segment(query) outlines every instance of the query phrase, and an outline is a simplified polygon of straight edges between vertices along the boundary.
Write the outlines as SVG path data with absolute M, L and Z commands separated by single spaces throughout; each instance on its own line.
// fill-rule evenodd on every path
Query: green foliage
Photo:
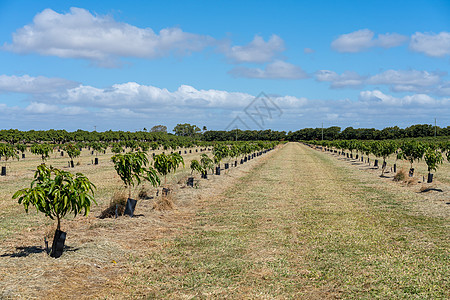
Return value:
M 204 172 L 204 169 L 203 166 L 199 163 L 200 162 L 194 159 L 193 161 L 192 159 L 190 166 L 191 170 L 191 174 L 196 171 L 196 172 L 200 173 L 200 174 Z
M 424 159 L 428 167 L 428 172 L 431 173 L 431 171 L 436 171 L 438 167 L 438 165 L 443 163 L 443 158 L 442 153 L 432 147 L 428 147 L 424 155 Z
M 43 213 L 52 219 L 58 219 L 57 229 L 60 230 L 60 219 L 72 212 L 75 216 L 83 211 L 85 216 L 89 213 L 91 202 L 95 203 L 94 194 L 95 185 L 89 181 L 89 179 L 79 172 L 75 176 L 69 172 L 64 171 L 41 164 L 37 169 L 30 187 L 18 191 L 13 195 L 13 199 L 19 198 L 18 203 L 23 205 L 27 213 L 30 205 L 35 206 L 37 210 Z
M 400 147 L 401 150 L 398 155 L 398 158 L 403 159 L 405 159 L 409 161 L 412 169 L 413 161 L 422 159 L 423 156 L 426 150 L 426 148 L 424 144 L 420 142 L 416 141 L 408 141 L 403 143 Z
M 26 151 L 27 147 L 25 144 L 22 144 L 20 143 L 15 145 L 16 149 L 22 153 L 24 153 Z
M 30 149 L 31 153 L 32 153 L 36 155 L 41 155 L 42 162 L 49 158 L 49 154 L 53 152 L 53 148 L 51 145 L 47 144 L 33 144 Z
M 123 152 L 123 150 L 122 146 L 118 145 L 119 144 L 114 144 L 111 150 L 113 153 L 118 154 Z
M 140 148 L 143 152 L 147 152 L 148 151 L 150 147 L 149 143 L 145 142 L 140 142 L 139 145 Z
M 209 158 L 207 154 L 202 154 L 201 157 L 200 162 L 202 166 L 205 171 L 208 170 L 213 170 L 214 166 L 213 160 L 210 158 Z
M 223 144 L 218 144 L 216 145 L 215 145 L 212 152 L 214 161 L 214 163 L 218 165 L 223 159 L 229 156 L 229 147 Z
M 165 184 L 166 182 L 167 176 L 171 171 L 175 172 L 178 167 L 182 164 L 184 168 L 184 161 L 182 157 L 182 156 L 177 153 L 173 153 L 169 155 L 167 155 L 163 153 L 160 154 L 153 157 L 154 161 L 154 167 L 158 172 L 159 174 L 163 175 L 165 179 Z
M 64 149 L 68 155 L 71 159 L 72 161 L 75 158 L 80 156 L 81 152 L 78 147 L 70 143 L 64 147 Z
M 129 189 L 129 195 L 131 198 L 131 186 L 138 185 L 141 183 L 141 179 L 144 179 L 148 181 L 154 186 L 160 185 L 160 180 L 155 170 L 151 167 L 145 168 L 149 162 L 146 153 L 138 151 L 136 152 L 131 152 L 123 154 L 117 154 L 111 157 L 112 162 L 113 161 L 115 170 L 121 179 L 124 183 Z
M 150 146 L 152 150 L 157 150 L 159 148 L 159 144 L 155 142 L 151 142 L 153 143 L 150 143 Z
M 98 142 L 94 142 L 90 144 L 90 147 L 96 152 L 96 156 L 99 152 L 103 152 L 106 148 L 106 145 L 102 143 Z
M 19 158 L 14 147 L 9 144 L 0 144 L 0 157 L 4 157 L 7 162 L 10 158 L 14 159 L 14 158 L 18 159 Z
M 167 127 L 163 125 L 155 125 L 157 126 L 153 126 L 150 131 L 153 132 L 162 132 L 167 133 Z
M 448 160 L 450 163 L 450 141 L 445 141 L 447 142 L 441 142 L 439 146 L 440 150 L 441 148 L 442 154 L 445 154 L 447 158 L 447 162 Z
M 237 158 L 241 153 L 241 149 L 238 144 L 233 144 L 229 149 L 229 153 L 228 153 L 230 157 Z
M 174 128 L 173 130 L 177 136 L 186 136 L 193 137 L 200 132 L 201 132 L 201 129 L 195 125 L 191 125 L 191 124 L 186 123 L 184 124 L 177 124 Z

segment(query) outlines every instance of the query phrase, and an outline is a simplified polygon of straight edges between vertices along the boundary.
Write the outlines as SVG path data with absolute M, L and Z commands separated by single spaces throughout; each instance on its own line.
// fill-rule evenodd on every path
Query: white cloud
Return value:
M 322 82 L 331 82 L 331 88 L 357 87 L 363 86 L 365 78 L 359 75 L 358 73 L 350 71 L 346 71 L 340 75 L 335 72 L 327 70 L 320 70 L 315 73 L 316 79 Z
M 340 52 L 359 52 L 367 49 L 372 47 L 372 40 L 374 33 L 367 29 L 362 29 L 364 30 L 359 30 L 348 34 L 344 34 L 340 36 L 331 43 L 332 48 Z
M 41 101 L 34 100 L 25 107 L 10 107 L 0 103 L 0 109 L 7 114 L 0 121 L 0 127 L 29 129 L 34 128 L 64 128 L 68 130 L 84 129 L 91 130 L 97 125 L 97 130 L 119 129 L 124 130 L 137 130 L 157 124 L 163 124 L 171 128 L 182 121 L 198 125 L 206 125 L 209 129 L 222 130 L 237 116 L 245 119 L 251 129 L 261 129 L 244 114 L 244 108 L 254 100 L 254 96 L 246 93 L 238 93 L 221 90 L 203 90 L 184 85 L 173 91 L 134 83 L 125 83 L 102 89 L 84 86 L 70 89 L 79 93 L 67 94 L 55 93 Z M 450 122 L 450 98 L 437 99 L 425 94 L 416 94 L 400 97 L 395 97 L 377 90 L 361 91 L 358 99 L 337 99 L 331 100 L 311 99 L 286 95 L 271 95 L 271 99 L 284 113 L 266 121 L 268 127 L 277 130 L 295 130 L 307 127 L 320 127 L 320 120 L 326 121 L 325 126 L 348 126 L 384 128 L 390 120 L 395 120 L 396 125 L 403 126 L 428 122 L 431 116 L 436 117 L 444 124 Z
M 435 105 L 439 102 L 437 100 L 427 95 L 423 94 L 417 94 L 405 96 L 400 98 L 391 96 L 392 95 L 387 95 L 378 90 L 372 91 L 364 91 L 360 92 L 359 100 L 365 102 L 371 102 L 380 103 L 384 104 L 388 106 L 408 106 L 412 105 L 419 106 Z
M 374 37 L 374 32 L 368 29 L 363 29 L 350 33 L 341 35 L 331 43 L 331 47 L 335 50 L 339 52 L 347 52 L 352 53 L 361 52 L 373 47 L 377 47 L 388 48 L 395 47 L 399 46 L 407 41 L 408 37 L 395 33 L 379 34 L 375 40 Z
M 178 28 L 168 28 L 161 30 L 158 35 L 150 28 L 140 28 L 124 23 L 116 22 L 112 17 L 92 15 L 88 10 L 78 8 L 71 8 L 69 13 L 60 14 L 50 9 L 46 9 L 34 17 L 33 23 L 17 30 L 13 35 L 13 44 L 5 44 L 3 48 L 18 53 L 38 53 L 42 55 L 58 56 L 64 58 L 78 58 L 87 59 L 102 64 L 110 64 L 120 57 L 156 58 L 168 55 L 172 52 L 185 53 L 202 50 L 214 41 L 211 37 L 184 32 Z
M 26 112 L 33 114 L 47 114 L 70 115 L 78 115 L 87 113 L 87 110 L 80 107 L 61 107 L 57 105 L 46 104 L 46 103 L 31 102 L 25 109 Z
M 42 76 L 34 77 L 28 76 L 30 75 L 16 76 L 0 75 L 0 92 L 29 93 L 29 94 L 48 93 L 64 90 L 75 87 L 79 85 L 79 83 L 72 81 L 60 78 L 50 78 Z
M 366 83 L 373 84 L 379 84 L 402 85 L 430 86 L 437 84 L 442 80 L 438 74 L 425 71 L 411 70 L 388 70 L 384 72 L 373 76 L 368 79 Z
M 320 70 L 315 73 L 316 80 L 323 82 L 331 82 L 330 88 L 354 88 L 361 87 L 365 85 L 388 85 L 393 92 L 399 92 L 430 93 L 440 95 L 448 95 L 448 84 L 442 82 L 442 76 L 446 75 L 446 73 L 431 72 L 415 70 L 388 70 L 379 74 L 374 75 L 368 78 L 360 75 L 355 72 L 347 71 L 341 74 L 328 70 Z
M 446 81 L 439 85 L 436 89 L 436 94 L 443 96 L 450 96 L 450 81 Z
M 256 78 L 263 79 L 301 79 L 309 77 L 300 67 L 280 60 L 277 60 L 269 64 L 268 64 L 264 70 L 257 68 L 237 67 L 231 70 L 229 73 L 236 77 Z
M 423 33 L 417 32 L 411 36 L 411 40 L 409 45 L 410 49 L 414 51 L 423 53 L 429 56 L 436 57 L 443 57 L 450 54 L 450 32 L 442 32 L 438 34 L 428 33 Z
M 276 35 L 272 35 L 266 43 L 261 36 L 256 35 L 253 40 L 253 41 L 246 45 L 242 46 L 224 47 L 221 51 L 234 63 L 264 63 L 272 61 L 276 55 L 284 50 L 284 41 L 280 37 Z
M 62 95 L 55 95 L 51 101 L 58 101 L 63 104 L 78 105 L 88 105 L 93 107 L 114 108 L 121 108 L 140 109 L 154 106 L 163 107 L 197 107 L 206 108 L 210 107 L 214 108 L 219 107 L 223 108 L 232 107 L 240 107 L 244 106 L 253 99 L 253 96 L 243 93 L 222 91 L 218 90 L 198 90 L 190 86 L 183 85 L 173 92 L 153 86 L 141 85 L 134 82 L 127 82 L 129 83 L 116 84 L 108 88 L 102 89 L 89 86 L 80 86 L 76 88 L 68 90 L 66 94 Z
M 401 45 L 407 41 L 408 37 L 395 33 L 387 33 L 385 34 L 380 34 L 378 35 L 378 39 L 374 40 L 374 45 L 378 47 L 387 48 L 397 47 Z

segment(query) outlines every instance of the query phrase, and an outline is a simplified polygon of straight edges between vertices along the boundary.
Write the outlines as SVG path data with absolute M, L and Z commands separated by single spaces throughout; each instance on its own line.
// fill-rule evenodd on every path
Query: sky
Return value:
M 403 128 L 416 124 L 435 124 L 442 127 L 450 126 L 450 0 L 406 1 L 337 1 L 333 0 L 313 1 L 69 1 L 0 0 L 0 129 L 38 130 L 55 129 L 99 131 L 114 130 L 137 131 L 164 124 L 171 131 L 176 124 L 189 123 L 212 130 L 238 129 L 292 131 L 304 128 L 332 127 L 377 128 L 396 126 Z

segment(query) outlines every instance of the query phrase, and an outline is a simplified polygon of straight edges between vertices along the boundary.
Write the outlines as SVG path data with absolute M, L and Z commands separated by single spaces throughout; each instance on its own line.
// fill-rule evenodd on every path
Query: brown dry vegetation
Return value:
M 98 187 L 97 199 L 99 203 L 87 218 L 78 217 L 72 220 L 63 220 L 62 226 L 68 233 L 66 251 L 60 259 L 48 258 L 43 248 L 43 236 L 54 231 L 54 224 L 33 212 L 27 215 L 10 197 L 14 191 L 29 184 L 33 169 L 39 161 L 12 163 L 12 174 L 0 180 L 0 298 L 25 299 L 81 299 L 166 298 L 173 299 L 210 298 L 258 299 L 289 298 L 321 299 L 326 298 L 411 298 L 432 299 L 449 297 L 449 206 L 442 198 L 449 193 L 449 185 L 438 180 L 433 186 L 443 192 L 431 191 L 420 193 L 420 185 L 407 186 L 379 176 L 380 171 L 369 169 L 295 143 L 290 144 L 219 176 L 209 176 L 209 180 L 198 180 L 198 188 L 186 188 L 182 180 L 190 170 L 181 170 L 171 179 L 174 210 L 153 210 L 157 198 L 138 201 L 134 218 L 100 219 L 96 217 L 109 205 L 113 192 L 121 186 L 107 155 L 101 157 L 100 166 L 89 166 L 90 156 L 85 154 L 76 170 L 85 173 Z M 186 159 L 192 159 L 199 155 L 193 154 Z M 67 160 L 53 164 L 65 164 Z

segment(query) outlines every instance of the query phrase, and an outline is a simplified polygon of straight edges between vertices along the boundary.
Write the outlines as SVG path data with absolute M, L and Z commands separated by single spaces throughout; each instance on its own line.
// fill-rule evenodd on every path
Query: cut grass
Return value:
M 348 174 L 348 170 L 336 167 L 330 158 L 296 144 L 290 144 L 276 154 L 272 160 L 257 167 L 223 195 L 212 200 L 206 208 L 197 214 L 196 224 L 190 233 L 179 236 L 159 252 L 148 256 L 143 264 L 152 266 L 152 272 L 139 272 L 145 278 L 140 282 L 151 282 L 152 296 L 175 298 L 195 297 L 204 298 L 368 298 L 412 298 L 431 299 L 448 297 L 449 258 L 448 218 L 410 214 L 408 203 L 393 193 L 381 190 Z
M 100 220 L 93 217 L 62 221 L 69 227 L 70 249 L 58 260 L 51 259 L 44 253 L 31 253 L 22 258 L 13 257 L 15 245 L 37 246 L 42 239 L 44 215 L 27 215 L 11 200 L 0 205 L 5 209 L 0 214 L 0 225 L 9 224 L 6 230 L 8 249 L 0 258 L 0 297 L 39 298 L 42 287 L 51 298 L 109 298 L 221 299 L 225 298 L 244 299 L 402 298 L 433 299 L 449 298 L 449 210 L 445 205 L 424 200 L 424 196 L 394 183 L 357 169 L 331 156 L 291 142 L 283 148 L 240 167 L 227 175 L 213 176 L 206 181 L 200 181 L 199 189 L 176 187 L 175 210 L 161 212 L 152 210 L 152 202 L 138 201 L 140 217 Z M 103 169 L 81 168 L 99 187 L 100 204 L 109 204 L 112 187 L 118 188 L 119 179 L 103 180 L 114 175 L 112 165 L 105 160 Z M 18 187 L 8 178 L 5 196 Z M 15 227 L 23 222 L 32 228 L 31 232 Z M 172 180 L 185 176 L 188 170 L 182 170 Z M 98 206 L 93 213 L 94 217 L 103 208 Z M 24 273 L 32 275 L 23 283 Z M 59 284 L 71 282 L 61 290 Z M 14 237 L 15 233 L 22 233 L 23 237 Z

